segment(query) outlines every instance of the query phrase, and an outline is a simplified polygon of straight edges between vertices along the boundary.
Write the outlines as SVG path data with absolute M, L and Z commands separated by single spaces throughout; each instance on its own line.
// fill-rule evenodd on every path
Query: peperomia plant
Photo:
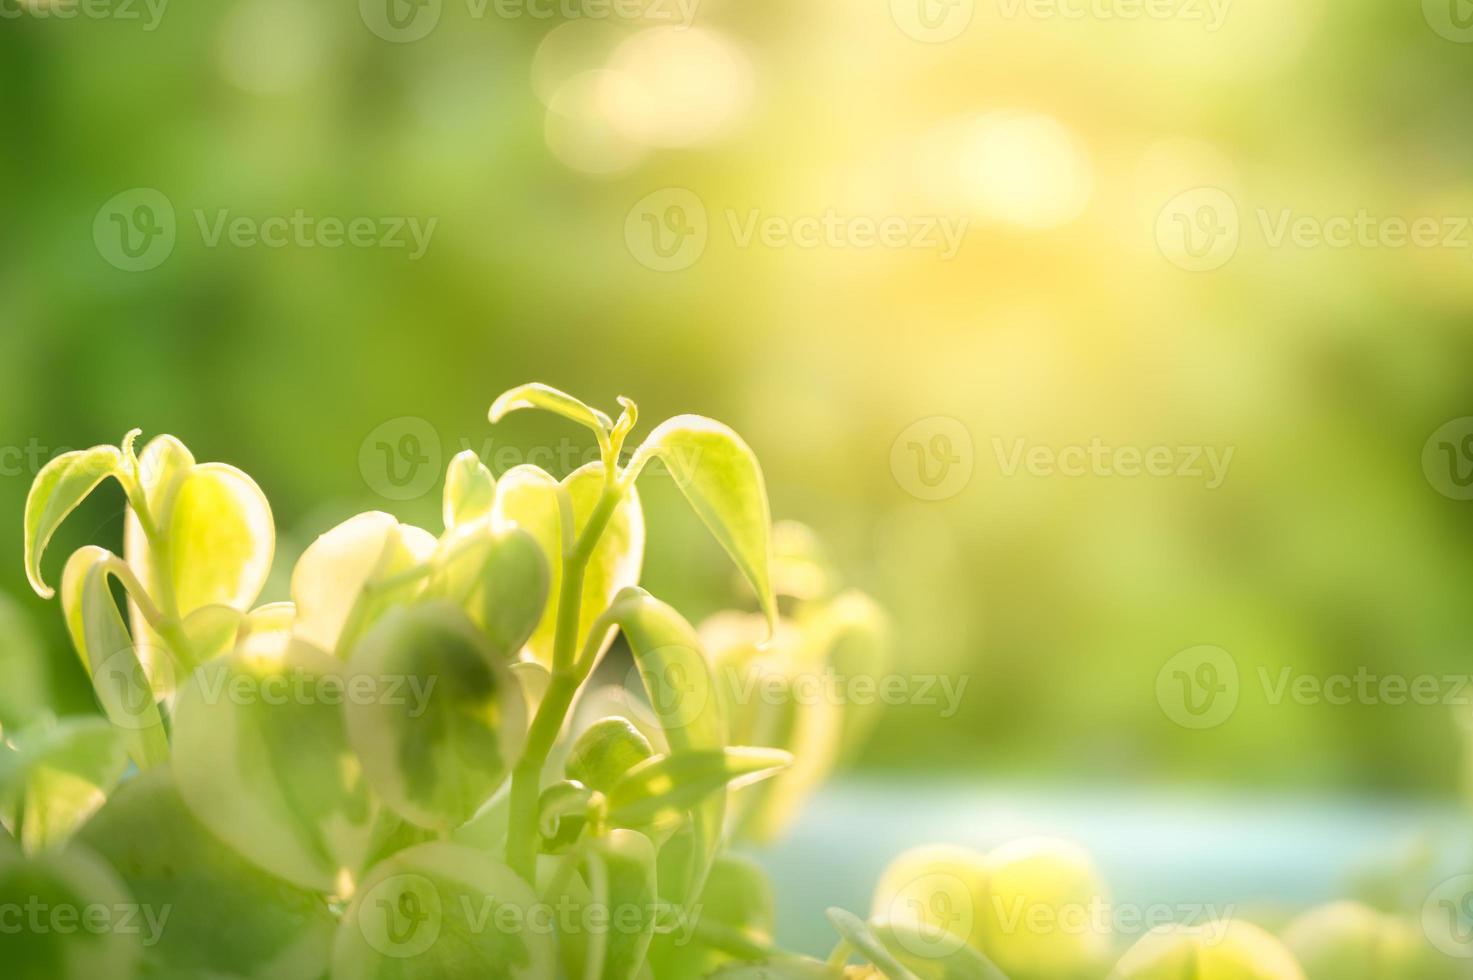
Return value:
M 40 471 L 25 507 L 25 571 L 38 594 L 52 596 L 41 562 L 57 526 L 105 480 L 120 483 L 127 503 L 123 555 L 87 545 L 66 561 L 58 587 L 65 622 L 103 713 L 58 720 L 39 707 L 41 686 L 16 612 L 0 602 L 0 672 L 0 977 L 357 980 L 361 978 L 566 978 L 570 980 L 770 980 L 854 977 L 924 980 L 1382 980 L 1445 976 L 1403 919 L 1347 903 L 1307 913 L 1279 939 L 1243 921 L 1161 928 L 1128 945 L 1108 930 L 1074 928 L 1077 913 L 1109 906 L 1102 875 L 1078 845 L 1036 837 L 981 853 L 953 846 L 904 852 L 880 877 L 868 919 L 831 908 L 837 943 L 825 961 L 792 954 L 774 945 L 775 896 L 762 870 L 726 845 L 778 837 L 816 785 L 861 742 L 874 719 L 867 706 L 800 695 L 817 674 L 879 677 L 889 660 L 886 618 L 866 596 L 844 588 L 808 528 L 771 521 L 762 473 L 750 448 L 725 425 L 692 415 L 667 420 L 626 453 L 638 412 L 627 398 L 617 420 L 545 385 L 522 385 L 495 400 L 491 422 L 519 409 L 548 410 L 591 431 L 601 458 L 560 478 L 526 464 L 495 476 L 469 451 L 449 463 L 439 536 L 380 512 L 359 514 L 315 539 L 294 565 L 288 599 L 259 604 L 276 549 L 272 512 L 256 483 L 228 464 L 200 463 L 172 436 L 63 454 Z M 657 460 L 724 549 L 756 599 L 748 609 L 717 613 L 697 627 L 638 586 L 646 530 L 636 481 Z M 620 633 L 633 665 L 623 682 L 603 661 Z
M 291 572 L 289 600 L 257 604 L 272 563 L 276 533 L 267 499 L 249 476 L 223 463 L 201 463 L 173 436 L 62 454 L 39 472 L 25 507 L 25 570 L 37 593 L 52 597 L 41 562 L 57 526 L 100 484 L 117 481 L 127 502 L 123 555 L 85 546 L 64 564 L 59 591 L 64 618 L 106 718 L 44 719 L 8 729 L 0 765 L 0 893 L 19 883 L 84 904 L 172 909 L 173 925 L 135 943 L 120 927 L 77 935 L 29 934 L 16 962 L 24 975 L 355 977 L 684 977 L 773 956 L 768 886 L 752 864 L 722 851 L 728 836 L 770 837 L 868 722 L 838 706 L 745 700 L 732 672 L 759 669 L 781 689 L 795 673 L 824 663 L 869 671 L 883 664 L 884 620 L 864 596 L 838 590 L 804 528 L 779 524 L 777 559 L 763 474 L 751 449 L 728 427 L 697 415 L 670 418 L 627 453 L 638 409 L 624 397 L 617 420 L 547 385 L 508 390 L 489 409 L 493 424 L 514 410 L 547 410 L 591 431 L 601 459 L 560 478 L 527 464 L 494 476 L 472 452 L 452 459 L 444 481 L 444 531 L 437 536 L 377 511 L 352 517 L 312 542 Z M 699 630 L 638 585 L 646 532 L 636 480 L 658 460 L 749 585 L 758 612 L 722 614 Z M 641 696 L 599 679 L 599 664 L 621 632 L 634 664 Z M 765 794 L 741 788 L 788 770 Z

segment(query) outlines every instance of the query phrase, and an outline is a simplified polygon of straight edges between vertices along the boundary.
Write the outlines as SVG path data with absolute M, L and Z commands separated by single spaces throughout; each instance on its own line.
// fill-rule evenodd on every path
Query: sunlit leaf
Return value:
M 12 827 L 18 827 L 23 849 L 31 853 L 64 843 L 106 800 L 127 767 L 127 748 L 123 735 L 106 720 L 94 716 L 68 718 L 54 724 L 43 723 L 14 736 L 14 751 L 0 760 L 0 811 Z
M 568 777 L 602 793 L 608 793 L 630 769 L 650 758 L 654 753 L 649 741 L 628 719 L 616 716 L 602 719 L 585 730 L 574 743 L 564 764 L 564 769 Z
M 613 427 L 612 420 L 604 413 L 587 405 L 578 399 L 559 390 L 540 383 L 530 383 L 513 388 L 503 393 L 495 400 L 489 411 L 490 421 L 495 424 L 512 411 L 528 409 L 541 409 L 564 417 L 596 431 L 606 431 Z
M 113 446 L 99 446 L 65 453 L 48 462 L 38 473 L 30 489 L 25 506 L 24 525 L 24 561 L 27 577 L 33 589 L 44 598 L 51 598 L 55 591 L 42 580 L 40 562 L 46 546 L 62 521 L 106 478 L 120 474 L 123 463 L 122 453 Z
M 1109 975 L 1110 980 L 1306 980 L 1303 970 L 1291 952 L 1275 937 L 1248 922 L 1234 918 L 1213 927 L 1174 925 L 1154 929 L 1141 939 L 1123 956 Z
M 477 625 L 487 634 L 499 656 L 507 658 L 517 655 L 543 616 L 548 596 L 548 560 L 541 546 L 530 534 L 520 528 L 485 520 L 456 527 L 440 539 L 432 561 L 434 568 L 425 591 L 426 596 L 447 599 L 463 607 Z
M 473 977 L 488 980 L 545 980 L 556 975 L 554 942 L 543 917 L 537 917 L 538 899 L 532 888 L 507 867 L 483 852 L 453 843 L 431 842 L 406 849 L 376 865 L 362 882 L 337 931 L 332 957 L 331 980 L 440 980 L 451 977 Z
M 657 892 L 655 847 L 647 837 L 632 830 L 613 830 L 605 837 L 589 842 L 581 868 L 581 887 L 572 888 L 569 895 L 548 896 L 550 904 L 570 909 L 570 914 L 559 917 L 561 958 L 569 980 L 633 980 L 644 965 L 656 925 Z
M 423 577 L 396 583 L 396 578 L 429 561 L 436 547 L 435 539 L 422 529 L 399 523 L 393 516 L 380 512 L 366 512 L 346 521 L 318 537 L 304 552 L 292 573 L 291 592 L 296 607 L 295 634 L 321 649 L 346 657 L 354 640 L 391 606 L 408 600 L 424 588 Z
M 587 817 L 590 806 L 596 797 L 596 791 L 575 780 L 560 780 L 544 788 L 538 800 L 538 828 L 542 841 L 542 850 L 547 853 L 563 853 L 573 845 L 587 824 Z
M 856 916 L 840 908 L 830 908 L 827 914 L 829 921 L 845 940 L 889 980 L 919 980 L 914 974 L 896 959 L 892 953 L 877 939 L 866 924 Z
M 869 923 L 870 931 L 896 959 L 922 980 L 1010 980 L 1007 976 L 983 954 L 966 943 L 938 943 L 935 931 L 910 924 L 895 923 L 884 920 L 874 920 Z
M 191 669 L 199 663 L 218 657 L 234 649 L 245 614 L 232 606 L 213 604 L 200 607 L 186 616 L 182 624 L 182 630 L 189 640 L 189 649 L 194 661 L 182 665 L 186 670 Z
M 342 663 L 298 639 L 280 654 L 257 654 L 241 651 L 205 663 L 180 690 L 174 723 L 174 770 L 181 795 L 199 821 L 257 865 L 298 885 L 332 894 L 349 885 L 365 859 L 377 806 L 347 737 L 343 705 L 347 695 Z
M 200 824 L 180 799 L 169 770 L 164 766 L 124 783 L 77 837 L 113 866 L 144 911 L 138 917 L 140 929 L 149 930 L 166 914 L 154 940 L 143 947 L 148 976 L 207 977 L 248 976 L 276 980 L 318 980 L 326 970 L 336 921 L 322 895 L 293 886 L 243 858 Z
M 442 507 L 444 524 L 447 530 L 477 521 L 489 515 L 495 497 L 495 479 L 473 450 L 464 450 L 452 459 L 446 473 Z
M 6 980 L 133 980 L 142 949 L 143 931 L 123 928 L 134 921 L 133 902 L 119 878 L 105 862 L 79 845 L 63 850 L 27 857 L 0 847 L 0 908 L 8 910 L 7 920 L 0 932 L 0 967 Z M 72 928 L 51 927 L 52 913 L 40 917 L 41 928 L 33 927 L 26 909 L 72 910 Z M 105 910 L 104 928 L 82 928 L 82 911 L 95 907 Z
M 729 784 L 771 775 L 792 763 L 792 754 L 776 749 L 741 747 L 728 747 L 721 750 L 690 752 L 649 758 L 626 772 L 608 793 L 608 819 L 616 825 L 634 827 L 674 822 L 713 793 L 724 791 Z
M 734 431 L 719 422 L 699 416 L 685 415 L 666 420 L 652 431 L 630 465 L 637 467 L 642 458 L 659 457 L 688 501 L 752 586 L 769 623 L 776 623 L 777 609 L 771 581 L 771 519 L 765 483 L 755 454 Z
M 697 919 L 704 931 L 719 933 L 729 948 L 749 948 L 752 959 L 765 959 L 761 951 L 770 946 L 775 925 L 775 900 L 771 884 L 765 872 L 751 859 L 723 852 L 715 859 L 699 898 L 687 909 L 680 910 L 673 929 L 657 935 L 650 949 L 650 960 L 658 977 L 703 977 L 736 958 L 730 950 L 714 948 L 692 931 Z
M 459 608 L 441 600 L 389 611 L 358 643 L 347 668 L 348 696 L 346 710 L 349 737 L 368 778 L 387 805 L 405 819 L 422 827 L 449 830 L 467 821 L 506 778 L 525 744 L 527 720 L 522 693 L 499 652 L 494 650 Z
M 547 557 L 549 568 L 548 595 L 554 598 L 548 602 L 538 625 L 525 646 L 535 660 L 551 667 L 556 627 L 557 603 L 562 577 L 564 542 L 557 486 L 543 471 L 531 466 L 518 466 L 504 474 L 498 483 L 494 520 L 514 523 L 534 538 Z M 584 578 L 578 637 L 574 649 L 579 651 L 597 616 L 604 611 L 621 589 L 637 583 L 644 553 L 645 527 L 639 497 L 632 487 L 615 511 L 591 555 Z M 583 531 L 597 504 L 605 484 L 602 463 L 591 463 L 576 470 L 561 482 L 571 500 L 575 534 Z
M 157 706 L 154 688 L 137 657 L 133 641 L 124 624 L 109 585 L 113 555 L 103 549 L 88 545 L 74 553 L 64 570 L 61 586 L 61 601 L 68 630 L 107 718 L 125 734 L 132 757 L 144 769 L 164 760 L 168 754 L 168 743 Z

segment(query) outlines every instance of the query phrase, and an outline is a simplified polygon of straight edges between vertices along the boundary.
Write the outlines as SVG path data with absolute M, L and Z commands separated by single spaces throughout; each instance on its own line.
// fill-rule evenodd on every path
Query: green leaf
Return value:
M 545 980 L 556 975 L 554 944 L 534 891 L 506 866 L 482 852 L 453 843 L 433 842 L 410 847 L 377 864 L 363 881 L 337 932 L 332 955 L 331 980 L 437 980 L 448 977 L 475 977 L 490 980 Z
M 609 606 L 620 590 L 638 582 L 643 557 L 645 537 L 644 520 L 638 494 L 631 488 L 617 507 L 588 562 L 584 582 L 576 650 L 581 649 L 595 619 Z M 563 557 L 566 546 L 558 501 L 559 485 L 537 467 L 524 465 L 508 470 L 498 483 L 493 520 L 516 525 L 534 537 L 548 561 L 548 594 L 557 597 L 561 586 Z M 574 535 L 581 534 L 596 506 L 605 484 L 603 464 L 594 462 L 579 468 L 561 482 L 571 504 Z M 552 665 L 558 603 L 549 601 L 535 630 L 525 645 L 531 656 L 546 667 Z
M 359 642 L 348 665 L 346 718 L 349 738 L 371 783 L 389 807 L 405 819 L 421 827 L 448 831 L 468 821 L 507 777 L 526 741 L 527 719 L 522 692 L 499 651 L 495 651 L 459 608 L 442 600 L 390 611 Z
M 889 980 L 920 980 L 912 972 L 896 959 L 894 955 L 877 939 L 866 924 L 855 915 L 840 908 L 830 908 L 827 913 L 829 921 L 845 940 Z
M 166 760 L 169 749 L 155 697 L 155 689 L 139 661 L 134 646 L 108 584 L 116 557 L 103 549 L 88 545 L 74 553 L 64 570 L 61 586 L 61 601 L 69 632 L 107 718 L 126 735 L 130 754 L 142 769 Z
M 651 705 L 672 753 L 680 754 L 722 749 L 726 743 L 726 732 L 708 661 L 702 652 L 695 631 L 678 612 L 637 587 L 623 590 L 605 615 L 605 620 L 623 630 Z M 699 891 L 719 847 L 727 794 L 713 794 L 693 812 L 694 845 L 683 880 L 670 895 L 679 904 Z
M 44 550 L 62 521 L 107 477 L 122 474 L 123 456 L 118 447 L 98 446 L 90 449 L 65 453 L 48 462 L 38 473 L 29 491 L 24 511 L 24 561 L 27 577 L 33 589 L 43 598 L 52 598 L 56 592 L 42 580 L 40 562 Z
M 488 417 L 494 425 L 510 412 L 526 409 L 539 409 L 551 412 L 576 422 L 598 433 L 606 433 L 612 428 L 613 422 L 606 414 L 559 390 L 540 383 L 530 383 L 513 388 L 500 395 L 491 406 Z
M 447 530 L 477 521 L 489 515 L 495 494 L 495 479 L 473 450 L 464 450 L 452 459 L 447 470 L 443 495 L 443 520 Z
M 127 749 L 123 735 L 106 720 L 95 717 L 76 717 L 22 731 L 13 738 L 14 749 L 0 764 L 0 809 L 11 826 L 19 828 L 20 842 L 26 851 L 32 853 L 63 843 L 100 808 L 119 781 L 127 765 Z
M 181 796 L 200 822 L 257 865 L 300 886 L 331 894 L 349 890 L 366 857 L 378 807 L 347 737 L 343 705 L 349 696 L 341 662 L 298 639 L 282 650 L 259 653 L 242 650 L 203 664 L 180 689 L 175 712 L 173 766 Z
M 584 887 L 576 892 L 571 901 L 561 896 L 548 896 L 553 902 L 570 907 L 570 914 L 559 918 L 561 946 L 565 970 L 570 980 L 633 980 L 645 963 L 656 926 L 657 892 L 655 847 L 647 837 L 634 831 L 614 829 L 607 836 L 591 841 L 581 868 Z
M 369 511 L 345 521 L 317 538 L 303 553 L 293 571 L 290 590 L 296 607 L 295 635 L 345 660 L 355 639 L 391 606 L 410 600 L 424 588 L 424 578 L 400 578 L 430 560 L 437 541 L 423 529 L 402 524 L 390 514 Z
M 695 807 L 712 794 L 722 791 L 730 784 L 741 781 L 753 781 L 773 774 L 792 763 L 793 755 L 774 748 L 728 747 L 720 750 L 689 752 L 650 758 L 626 772 L 608 794 L 608 820 L 619 826 L 668 826 L 677 821 L 685 811 Z
M 125 887 L 106 863 L 83 847 L 77 846 L 28 858 L 0 848 L 0 907 L 10 911 L 5 928 L 0 929 L 0 963 L 7 980 L 134 980 L 145 934 L 143 928 L 129 929 L 137 911 Z M 42 916 L 43 929 L 28 928 L 26 909 L 72 910 L 74 929 L 50 928 L 48 918 Z M 106 915 L 106 928 L 83 928 L 84 910 L 101 906 Z
M 710 975 L 710 980 L 838 980 L 835 973 L 822 962 L 808 958 L 793 957 L 773 960 L 758 964 L 736 964 L 727 966 Z
M 650 960 L 657 977 L 703 977 L 736 958 L 736 951 L 744 949 L 749 953 L 744 959 L 766 959 L 763 951 L 771 947 L 776 917 L 773 889 L 765 872 L 752 860 L 727 852 L 719 855 L 713 864 L 699 899 L 681 913 L 675 929 L 658 933 L 650 950 Z M 724 941 L 720 949 L 712 946 L 704 937 L 718 933 Z M 702 934 L 691 934 L 698 915 Z
M 626 772 L 653 756 L 654 751 L 646 737 L 626 718 L 615 716 L 598 720 L 579 736 L 572 747 L 563 768 L 568 777 L 602 793 L 608 793 Z
M 444 598 L 464 608 L 474 622 L 487 634 L 499 656 L 508 659 L 515 657 L 542 619 L 548 599 L 548 561 L 539 542 L 521 528 L 485 520 L 459 526 L 447 532 L 440 540 L 432 560 L 433 570 L 425 592 L 426 597 Z
M 541 793 L 538 803 L 538 827 L 544 853 L 564 853 L 577 841 L 586 825 L 590 806 L 597 795 L 595 791 L 575 780 L 561 780 L 548 785 Z
M 770 624 L 776 625 L 777 609 L 771 581 L 771 519 L 765 483 L 756 456 L 736 432 L 723 424 L 701 416 L 683 415 L 667 420 L 651 432 L 630 463 L 631 471 L 638 473 L 647 458 L 659 457 L 690 504 L 750 583 Z
M 207 830 L 184 805 L 167 766 L 126 781 L 79 833 L 77 838 L 111 864 L 126 884 L 138 904 L 158 918 L 168 912 L 155 941 L 144 945 L 145 976 L 209 977 L 251 976 L 279 980 L 318 980 L 326 971 L 336 920 L 320 894 L 294 886 L 252 864 Z M 150 930 L 149 917 L 139 914 L 139 928 Z

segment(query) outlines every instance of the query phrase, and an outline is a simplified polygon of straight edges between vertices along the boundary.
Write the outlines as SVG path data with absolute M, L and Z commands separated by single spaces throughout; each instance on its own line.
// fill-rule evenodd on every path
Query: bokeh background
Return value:
M 746 436 L 764 463 L 775 514 L 815 526 L 850 579 L 891 610 L 903 671 L 968 679 L 955 717 L 923 704 L 893 708 L 856 765 L 868 776 L 1134 793 L 1195 787 L 1259 797 L 1447 803 L 1460 791 L 1456 705 L 1271 703 L 1260 675 L 1465 675 L 1473 509 L 1459 483 L 1468 455 L 1473 255 L 1469 57 L 1462 1 L 1188 0 L 1149 9 L 1121 0 L 1055 5 L 1008 0 L 693 0 L 611 6 L 598 0 L 364 0 L 360 5 L 251 0 L 76 8 L 55 0 L 3 0 L 0 24 L 0 324 L 3 562 L 0 578 L 55 650 L 52 683 L 64 710 L 91 707 L 57 613 L 26 590 L 20 562 L 21 503 L 38 464 L 59 450 L 165 431 L 252 474 L 269 495 L 282 530 L 274 597 L 304 544 L 351 512 L 378 508 L 438 529 L 438 470 L 463 447 L 492 463 L 582 461 L 579 432 L 531 415 L 488 425 L 489 400 L 510 384 L 542 379 L 604 406 L 634 396 L 648 421 L 690 410 L 725 420 Z M 670 487 L 651 481 L 646 585 L 695 618 L 749 598 Z M 210 241 L 222 213 L 234 218 L 398 219 L 432 229 L 426 248 Z M 1184 728 L 1157 699 L 1158 674 L 1178 652 L 1207 644 L 1228 652 L 1242 679 L 1236 711 L 1214 728 Z M 122 497 L 110 487 L 62 529 L 46 573 L 80 543 L 120 541 Z M 1223 474 L 1120 475 L 1118 449 L 1161 447 L 1231 459 Z M 1019 445 L 1051 457 L 1098 444 L 1111 462 L 1075 476 L 1008 462 Z M 1374 231 L 1347 244 L 1314 241 L 1330 218 L 1366 214 Z M 1394 221 L 1436 220 L 1436 242 L 1395 245 Z M 833 214 L 840 232 L 812 244 L 798 219 Z M 891 218 L 905 240 L 871 242 L 863 229 Z M 937 246 L 930 225 L 963 230 L 955 250 Z M 1310 221 L 1303 235 L 1278 236 L 1285 215 Z

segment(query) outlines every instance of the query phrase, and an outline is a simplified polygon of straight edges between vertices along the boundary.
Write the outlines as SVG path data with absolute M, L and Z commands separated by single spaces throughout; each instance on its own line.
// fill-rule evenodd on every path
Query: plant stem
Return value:
M 589 559 L 622 497 L 623 489 L 615 480 L 608 480 L 586 526 L 572 547 L 564 546 L 562 576 L 558 600 L 551 679 L 532 726 L 521 758 L 513 771 L 507 843 L 507 861 L 511 868 L 535 888 L 537 824 L 537 809 L 542 771 L 579 687 L 574 656 L 580 624 L 583 587 Z

